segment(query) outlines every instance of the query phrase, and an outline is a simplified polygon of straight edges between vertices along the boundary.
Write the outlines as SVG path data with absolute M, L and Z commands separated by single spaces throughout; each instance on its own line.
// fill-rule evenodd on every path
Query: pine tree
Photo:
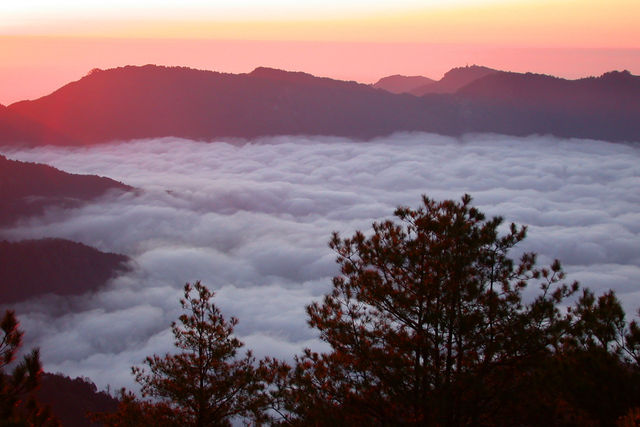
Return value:
M 215 426 L 230 425 L 230 421 L 235 417 L 251 418 L 258 421 L 264 419 L 264 409 L 267 404 L 255 359 L 249 351 L 243 358 L 237 357 L 238 350 L 244 345 L 232 334 L 238 319 L 225 320 L 219 310 L 211 301 L 214 294 L 198 281 L 194 285 L 186 284 L 184 288 L 184 298 L 180 300 L 184 313 L 171 325 L 178 353 L 147 357 L 143 367 L 132 367 L 136 380 L 141 385 L 142 395 L 153 399 L 141 402 L 125 390 L 121 394 L 121 403 L 118 413 L 98 415 L 95 419 L 111 426 L 146 425 Z
M 518 263 L 509 258 L 509 251 L 526 236 L 526 228 L 512 224 L 504 236 L 499 235 L 502 218 L 487 219 L 480 211 L 470 205 L 471 198 L 465 194 L 460 203 L 450 200 L 438 202 L 425 197 L 419 209 L 398 208 L 395 213 L 399 221 L 374 222 L 371 236 L 357 231 L 353 237 L 343 239 L 335 232 L 329 246 L 336 252 L 342 275 L 333 278 L 333 291 L 321 302 L 308 306 L 309 324 L 320 332 L 320 338 L 331 345 L 331 352 L 319 354 L 307 350 L 292 368 L 276 363 L 274 369 L 278 392 L 274 395 L 287 422 L 305 424 L 389 425 L 394 424 L 446 425 L 479 424 L 494 416 L 505 397 L 528 388 L 528 373 L 560 346 L 570 322 L 557 305 L 578 289 L 577 283 L 570 285 L 560 283 L 565 276 L 558 261 L 548 268 L 535 268 L 535 254 L 524 254 Z M 541 294 L 528 304 L 523 301 L 522 292 L 532 282 L 539 283 Z

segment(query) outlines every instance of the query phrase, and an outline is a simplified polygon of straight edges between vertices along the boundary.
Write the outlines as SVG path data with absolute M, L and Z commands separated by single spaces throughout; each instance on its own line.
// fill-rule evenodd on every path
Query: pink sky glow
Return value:
M 599 75 L 607 71 L 625 69 L 640 75 L 640 3 L 636 0 L 430 0 L 399 0 L 392 3 L 379 0 L 308 0 L 302 3 L 291 0 L 241 0 L 231 3 L 196 0 L 86 1 L 23 0 L 0 3 L 0 103 L 7 105 L 18 100 L 39 98 L 69 82 L 79 79 L 92 69 L 144 64 L 177 65 L 224 72 L 243 73 L 260 66 L 307 72 L 320 76 L 370 83 L 390 74 L 422 75 L 438 80 L 451 67 L 475 64 L 511 71 L 544 73 L 569 78 Z
M 640 73 L 640 49 L 626 49 L 542 48 L 452 44 L 352 42 L 307 42 L 186 40 L 182 39 L 102 39 L 22 37 L 3 38 L 0 48 L 0 56 L 14 58 L 12 62 L 0 64 L 0 103 L 7 105 L 18 100 L 33 99 L 46 95 L 65 84 L 80 78 L 93 68 L 110 68 L 126 65 L 142 65 L 150 63 L 161 65 L 177 65 L 233 73 L 249 72 L 260 65 L 296 71 L 304 71 L 315 75 L 371 83 L 390 74 L 422 75 L 439 80 L 451 67 L 477 64 L 511 71 L 544 73 L 569 78 L 578 78 L 602 73 L 614 69 L 627 69 L 636 74 Z

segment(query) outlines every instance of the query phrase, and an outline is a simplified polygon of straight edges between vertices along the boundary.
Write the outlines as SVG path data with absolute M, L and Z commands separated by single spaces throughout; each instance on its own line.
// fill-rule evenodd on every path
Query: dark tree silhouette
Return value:
M 165 402 L 156 402 L 140 400 L 137 396 L 123 388 L 119 392 L 117 397 L 119 401 L 116 412 L 105 412 L 89 413 L 89 418 L 94 422 L 104 426 L 113 427 L 178 427 L 183 425 L 180 421 L 181 410 Z
M 237 352 L 244 345 L 233 336 L 233 327 L 238 323 L 234 317 L 228 323 L 211 300 L 214 294 L 198 281 L 194 285 L 186 284 L 184 290 L 184 298 L 180 301 L 184 312 L 172 326 L 176 347 L 180 352 L 176 354 L 168 354 L 162 357 L 154 355 L 145 360 L 145 367 L 132 367 L 137 382 L 142 386 L 142 394 L 155 400 L 139 401 L 131 394 L 125 391 L 121 392 L 121 404 L 116 414 L 98 416 L 97 419 L 108 425 L 120 426 L 152 424 L 156 425 L 207 426 L 229 425 L 232 417 L 245 417 L 260 420 L 264 419 L 263 410 L 267 404 L 258 370 L 254 367 L 255 359 L 249 351 L 243 358 L 237 358 Z
M 419 209 L 399 208 L 394 212 L 398 220 L 373 223 L 373 233 L 356 232 L 352 238 L 342 238 L 335 232 L 329 246 L 336 252 L 341 274 L 333 279 L 333 291 L 322 300 L 307 307 L 309 323 L 332 348 L 328 353 L 303 352 L 292 365 L 271 358 L 257 365 L 250 352 L 243 358 L 235 357 L 242 344 L 231 335 L 238 320 L 225 321 L 211 301 L 213 294 L 198 282 L 193 286 L 186 284 L 182 306 L 185 312 L 172 327 L 179 354 L 147 357 L 144 368 L 132 368 L 145 396 L 153 399 L 142 401 L 123 389 L 118 413 L 99 417 L 108 426 L 228 425 L 234 417 L 288 425 L 427 425 L 448 426 L 473 425 L 615 425 L 633 425 L 640 412 L 640 328 L 635 321 L 629 324 L 613 291 L 596 298 L 587 288 L 578 296 L 578 283 L 563 284 L 564 274 L 558 260 L 547 268 L 536 267 L 536 254 L 524 253 L 516 263 L 510 256 L 511 250 L 526 237 L 526 227 L 502 227 L 502 217 L 488 219 L 472 205 L 468 194 L 459 201 L 447 200 L 438 202 L 425 197 Z M 526 287 L 537 284 L 540 292 L 523 297 Z M 576 296 L 572 306 L 566 298 Z
M 460 202 L 449 200 L 438 202 L 423 196 L 423 205 L 415 210 L 403 206 L 394 212 L 399 221 L 374 222 L 372 235 L 359 232 L 345 240 L 335 232 L 329 246 L 335 250 L 342 274 L 333 279 L 333 291 L 321 302 L 308 306 L 309 324 L 320 332 L 321 339 L 331 345 L 331 352 L 319 354 L 306 350 L 293 367 L 273 360 L 274 404 L 286 423 L 297 424 L 388 425 L 409 424 L 432 425 L 487 425 L 563 423 L 566 414 L 575 414 L 574 420 L 588 419 L 583 410 L 569 407 L 568 396 L 577 388 L 562 390 L 544 378 L 559 367 L 557 360 L 568 349 L 591 344 L 603 346 L 607 355 L 612 351 L 634 355 L 633 338 L 638 326 L 627 329 L 627 344 L 614 342 L 624 336 L 624 314 L 613 294 L 603 296 L 596 307 L 586 294 L 569 314 L 559 305 L 578 290 L 578 283 L 564 284 L 564 274 L 557 259 L 549 268 L 536 268 L 536 254 L 526 253 L 516 263 L 508 256 L 511 249 L 525 238 L 526 228 L 513 224 L 500 236 L 502 217 L 488 219 L 470 204 L 471 198 L 466 194 Z M 538 296 L 525 302 L 522 291 L 533 283 L 541 287 Z M 628 369 L 618 358 L 609 358 L 618 377 Z M 600 372 L 611 372 L 604 362 Z M 585 368 L 583 360 L 571 366 Z
M 13 311 L 7 309 L 0 323 L 0 327 L 3 335 L 0 341 L 0 426 L 59 426 L 58 422 L 51 413 L 49 408 L 38 403 L 34 395 L 40 384 L 40 378 L 42 371 L 38 349 L 33 350 L 14 366 L 10 373 L 5 373 L 5 369 L 13 362 L 22 343 L 23 333 L 19 328 L 19 324 Z
M 54 374 L 44 372 L 41 378 L 41 385 L 36 394 L 38 401 L 49 406 L 64 427 L 100 427 L 101 424 L 92 423 L 87 414 L 99 411 L 110 412 L 116 411 L 119 401 L 107 391 L 99 391 L 96 385 L 87 377 L 78 377 L 73 379 L 60 373 Z

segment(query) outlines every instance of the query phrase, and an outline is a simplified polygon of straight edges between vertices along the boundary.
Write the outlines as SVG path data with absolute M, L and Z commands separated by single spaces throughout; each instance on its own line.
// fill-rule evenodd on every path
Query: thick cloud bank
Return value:
M 239 317 L 238 335 L 258 354 L 289 358 L 306 346 L 322 349 L 313 331 L 307 328 L 304 306 L 328 291 L 336 266 L 327 242 L 334 229 L 348 236 L 357 229 L 368 230 L 371 222 L 391 216 L 396 205 L 418 206 L 421 193 L 440 200 L 471 193 L 477 206 L 488 214 L 505 216 L 506 221 L 530 225 L 528 237 L 518 250 L 537 251 L 543 264 L 559 257 L 573 278 L 599 293 L 613 287 L 630 315 L 640 306 L 640 146 L 581 140 L 562 140 L 546 137 L 517 138 L 492 135 L 469 136 L 459 139 L 426 134 L 401 134 L 367 143 L 334 138 L 279 137 L 249 142 L 200 143 L 186 140 L 167 139 L 98 146 L 85 149 L 45 148 L 5 152 L 10 158 L 47 163 L 68 172 L 101 174 L 139 188 L 140 192 L 108 199 L 62 215 L 58 212 L 3 232 L 6 239 L 61 237 L 130 256 L 135 260 L 135 271 L 112 281 L 106 289 L 94 295 L 70 298 L 49 298 L 16 306 L 25 331 L 28 345 L 40 345 L 46 370 L 92 377 L 100 387 L 132 384 L 129 367 L 152 353 L 164 353 L 171 348 L 170 324 L 179 314 L 178 300 L 183 283 L 200 279 L 217 292 L 215 301 L 226 315 Z

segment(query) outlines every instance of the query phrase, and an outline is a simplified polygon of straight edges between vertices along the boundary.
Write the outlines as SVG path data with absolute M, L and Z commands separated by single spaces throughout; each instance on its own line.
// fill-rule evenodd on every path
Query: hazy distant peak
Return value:
M 332 81 L 332 79 L 317 77 L 308 73 L 297 71 L 290 71 L 267 67 L 257 67 L 251 73 L 247 74 L 252 77 L 279 81 L 284 82 L 301 82 L 299 83 L 309 82 Z
M 297 71 L 291 71 L 280 69 L 268 67 L 262 67 L 262 66 L 254 69 L 249 75 L 255 77 L 259 77 L 279 79 L 304 78 L 315 78 L 314 76 L 308 73 Z
M 406 76 L 397 74 L 381 78 L 379 81 L 372 85 L 375 88 L 382 89 L 394 93 L 407 93 L 419 87 L 434 83 L 435 80 L 422 76 Z
M 499 71 L 488 67 L 476 65 L 475 64 L 470 66 L 468 65 L 461 67 L 455 67 L 450 70 L 444 74 L 443 79 L 461 75 L 470 76 L 486 75 L 497 72 Z
M 106 70 L 99 68 L 94 68 L 90 70 L 85 76 L 89 76 L 100 73 L 104 72 Z
M 609 76 L 623 76 L 627 77 L 629 76 L 633 76 L 630 71 L 625 69 L 625 70 L 620 71 L 618 70 L 613 70 L 606 72 L 603 75 L 602 73 L 602 77 Z
M 439 82 L 440 84 L 444 85 L 451 90 L 452 93 L 472 82 L 481 78 L 498 73 L 499 71 L 491 68 L 475 65 L 470 65 L 472 66 L 458 67 L 454 68 L 448 71 Z
M 262 66 L 256 67 L 252 72 L 248 73 L 253 76 L 263 76 L 268 77 L 290 75 L 294 74 L 305 75 L 311 75 L 303 72 L 298 72 L 275 68 Z
M 639 76 L 634 75 L 628 70 L 616 71 L 618 70 L 613 70 L 602 74 L 599 78 L 600 80 L 609 81 L 629 81 L 638 79 Z
M 476 80 L 492 74 L 499 73 L 499 71 L 488 67 L 476 65 L 460 67 L 453 68 L 444 74 L 443 78 L 433 84 L 429 84 L 418 87 L 411 91 L 412 94 L 420 96 L 430 93 L 455 93 L 461 88 Z

